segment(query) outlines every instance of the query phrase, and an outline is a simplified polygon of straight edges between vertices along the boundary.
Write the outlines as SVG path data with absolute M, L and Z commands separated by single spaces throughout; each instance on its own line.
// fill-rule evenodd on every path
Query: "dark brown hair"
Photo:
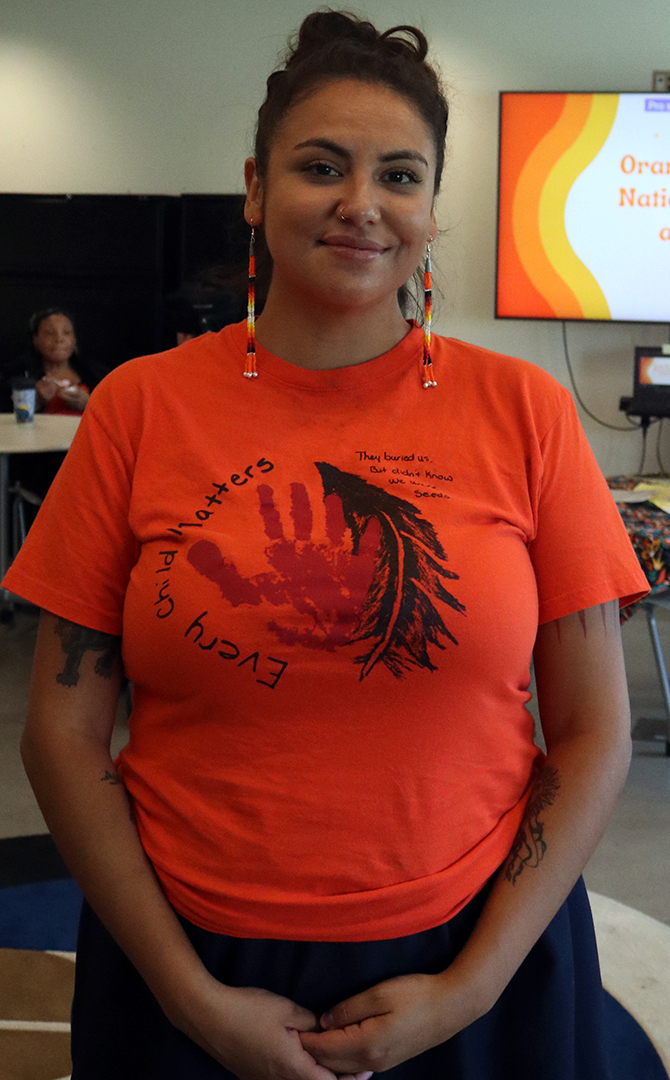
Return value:
M 435 193 L 439 190 L 444 161 L 448 106 L 437 73 L 426 61 L 428 46 L 424 33 L 412 26 L 400 25 L 381 33 L 369 22 L 343 11 L 321 10 L 308 15 L 300 26 L 296 39 L 289 46 L 282 67 L 268 77 L 266 98 L 259 110 L 255 144 L 255 156 L 259 174 L 266 172 L 273 137 L 284 116 L 297 101 L 324 82 L 346 78 L 387 86 L 415 107 L 432 133 L 436 154 Z

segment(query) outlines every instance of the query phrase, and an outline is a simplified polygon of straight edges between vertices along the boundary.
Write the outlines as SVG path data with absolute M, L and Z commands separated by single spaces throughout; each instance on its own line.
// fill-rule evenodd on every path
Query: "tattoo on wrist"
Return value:
M 64 669 L 56 677 L 59 684 L 68 687 L 77 686 L 79 679 L 79 670 L 85 652 L 90 651 L 100 653 L 95 664 L 95 673 L 107 679 L 111 678 L 120 656 L 120 638 L 116 636 L 82 626 L 61 618 L 56 619 L 55 632 L 60 638 L 66 658 Z
M 102 782 L 108 782 L 114 786 L 123 784 L 117 772 L 113 771 L 105 770 L 105 772 L 101 779 Z
M 512 847 L 505 871 L 505 878 L 514 885 L 526 866 L 537 867 L 546 853 L 547 845 L 544 839 L 544 825 L 539 816 L 545 808 L 553 804 L 560 787 L 558 770 L 546 764 L 539 772 L 526 808 L 522 822 Z

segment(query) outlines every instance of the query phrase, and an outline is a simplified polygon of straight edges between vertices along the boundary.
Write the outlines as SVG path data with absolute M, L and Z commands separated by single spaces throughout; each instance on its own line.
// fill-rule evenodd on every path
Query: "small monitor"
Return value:
M 654 347 L 645 346 L 635 348 L 633 399 L 627 411 L 631 414 L 652 417 L 663 417 L 670 416 L 670 348 L 666 346 Z

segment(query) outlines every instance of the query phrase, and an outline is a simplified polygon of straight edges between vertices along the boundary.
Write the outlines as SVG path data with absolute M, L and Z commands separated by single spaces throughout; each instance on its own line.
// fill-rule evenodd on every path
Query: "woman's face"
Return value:
M 61 364 L 67 362 L 75 350 L 76 346 L 76 340 L 73 326 L 69 318 L 61 314 L 53 314 L 42 320 L 33 339 L 34 346 L 45 362 L 53 364 Z
M 344 309 L 395 301 L 397 289 L 413 274 L 437 230 L 433 209 L 436 154 L 431 132 L 413 105 L 387 87 L 349 79 L 328 83 L 294 105 L 275 132 L 266 175 L 258 176 L 253 158 L 246 162 L 247 193 L 246 220 L 254 225 L 263 222 L 267 243 L 274 262 L 272 288 L 290 290 L 291 295 L 325 307 Z

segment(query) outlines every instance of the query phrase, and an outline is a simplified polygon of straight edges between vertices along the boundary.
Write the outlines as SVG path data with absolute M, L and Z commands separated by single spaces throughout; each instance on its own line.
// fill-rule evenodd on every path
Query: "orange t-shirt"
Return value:
M 117 763 L 134 804 L 142 842 L 174 907 L 205 929 L 237 936 L 313 940 L 383 939 L 417 932 L 448 920 L 478 891 L 507 855 L 519 825 L 538 751 L 528 710 L 531 655 L 538 624 L 617 597 L 627 604 L 646 592 L 646 582 L 566 391 L 539 367 L 452 340 L 433 339 L 437 389 L 423 390 L 421 378 L 422 331 L 415 326 L 394 350 L 364 364 L 331 371 L 304 370 L 258 348 L 258 379 L 244 379 L 245 325 L 240 324 L 118 367 L 94 392 L 70 452 L 6 581 L 8 588 L 61 617 L 123 637 L 123 657 L 134 691 L 129 743 Z

